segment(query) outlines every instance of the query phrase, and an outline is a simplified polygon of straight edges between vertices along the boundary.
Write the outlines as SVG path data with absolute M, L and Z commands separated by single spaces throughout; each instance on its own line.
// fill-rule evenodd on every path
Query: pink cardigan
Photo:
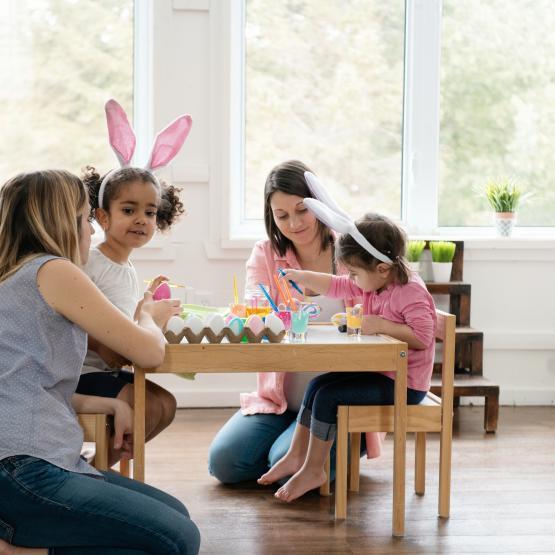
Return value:
M 289 249 L 283 257 L 273 250 L 270 240 L 266 239 L 256 243 L 246 264 L 246 289 L 252 289 L 257 287 L 259 283 L 268 284 L 270 288 L 270 293 L 273 299 L 281 303 L 283 299 L 278 299 L 278 292 L 273 277 L 278 272 L 278 268 L 286 268 L 301 269 L 298 261 L 293 250 Z M 244 393 L 240 395 L 241 410 L 243 415 L 262 414 L 283 414 L 287 408 L 287 402 L 285 397 L 284 388 L 285 373 L 281 372 L 257 373 L 257 391 L 250 393 Z M 380 456 L 382 439 L 385 434 L 366 433 L 366 441 L 368 458 L 374 458 Z M 344 296 L 347 307 L 360 302 L 360 292 L 355 296 Z M 297 299 L 301 296 L 291 287 L 291 292 Z M 337 268 L 340 274 L 346 274 L 345 268 Z
M 414 334 L 427 348 L 421 350 L 409 349 L 407 377 L 407 384 L 409 388 L 421 391 L 429 391 L 435 352 L 435 334 L 437 322 L 434 302 L 424 283 L 418 274 L 412 274 L 410 280 L 406 285 L 392 284 L 379 293 L 362 291 L 355 283 L 346 276 L 337 276 L 333 277 L 327 296 L 337 298 L 342 298 L 346 296 L 363 295 L 363 314 L 379 315 L 392 322 L 408 325 Z M 395 372 L 384 372 L 388 377 L 395 379 Z

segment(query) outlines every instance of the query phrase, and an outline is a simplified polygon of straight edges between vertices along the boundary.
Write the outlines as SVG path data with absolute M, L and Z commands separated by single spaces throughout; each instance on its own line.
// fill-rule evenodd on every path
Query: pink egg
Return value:
M 265 327 L 263 322 L 261 318 L 257 315 L 250 315 L 245 324 L 245 327 L 249 327 L 253 333 L 253 334 L 257 335 L 263 331 Z
M 170 288 L 168 284 L 164 282 L 157 288 L 153 295 L 153 299 L 157 301 L 159 300 L 170 299 L 171 297 L 171 293 Z

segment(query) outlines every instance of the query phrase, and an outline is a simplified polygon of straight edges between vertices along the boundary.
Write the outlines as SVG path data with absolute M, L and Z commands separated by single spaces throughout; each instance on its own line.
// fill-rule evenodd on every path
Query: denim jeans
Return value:
M 368 372 L 330 372 L 316 377 L 310 381 L 305 392 L 301 408 L 297 420 L 301 425 L 308 427 L 314 436 L 324 441 L 334 439 L 336 431 L 337 409 L 338 405 L 389 405 L 394 403 L 394 380 L 380 373 Z M 407 388 L 407 404 L 419 404 L 425 396 L 426 392 Z
M 104 479 L 66 471 L 43 460 L 28 456 L 14 456 L 0 460 L 0 538 L 16 546 L 49 548 L 49 555 L 193 555 L 199 552 L 200 534 L 184 505 L 173 497 L 155 488 L 110 472 L 103 473 Z
M 242 415 L 241 411 L 237 411 L 218 432 L 211 445 L 209 453 L 209 472 L 221 482 L 228 484 L 257 479 L 286 454 L 291 443 L 296 423 L 296 412 L 288 411 L 280 415 L 270 414 Z M 335 468 L 335 443 L 331 452 L 331 467 L 330 478 L 334 480 Z M 365 443 L 363 439 L 361 447 L 361 453 L 365 453 Z

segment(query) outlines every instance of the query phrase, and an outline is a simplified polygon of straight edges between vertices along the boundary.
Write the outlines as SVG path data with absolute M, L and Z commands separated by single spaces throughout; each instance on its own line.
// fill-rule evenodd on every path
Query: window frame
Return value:
M 401 224 L 411 236 L 474 237 L 495 238 L 495 227 L 438 227 L 440 100 L 440 77 L 442 0 L 405 0 L 405 66 L 403 112 L 403 142 L 401 184 Z M 215 118 L 211 130 L 210 177 L 210 203 L 219 217 L 217 222 L 211 223 L 210 239 L 205 245 L 209 257 L 229 258 L 225 251 L 232 249 L 248 249 L 257 240 L 265 236 L 263 220 L 244 220 L 241 216 L 243 212 L 244 179 L 243 156 L 245 143 L 244 130 L 244 34 L 245 0 L 211 3 L 211 63 L 210 109 Z M 514 234 L 518 237 L 546 238 L 555 237 L 555 227 L 528 227 L 516 229 Z

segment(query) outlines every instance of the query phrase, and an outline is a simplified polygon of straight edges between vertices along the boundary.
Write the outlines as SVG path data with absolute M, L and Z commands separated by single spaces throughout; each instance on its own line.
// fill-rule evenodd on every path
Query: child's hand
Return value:
M 113 399 L 114 405 L 114 449 L 122 451 L 122 458 L 132 459 L 133 455 L 133 409 L 125 402 L 118 399 Z
M 150 315 L 152 319 L 158 327 L 164 331 L 168 320 L 173 316 L 179 315 L 181 311 L 181 301 L 178 299 L 171 299 L 156 301 L 152 300 L 152 293 L 148 291 L 144 293 L 144 297 L 140 304 L 139 310 Z
M 292 280 L 299 284 L 304 284 L 304 279 L 308 273 L 305 271 L 299 270 L 287 268 L 288 269 L 283 269 L 280 273 L 279 280 Z
M 384 319 L 382 317 L 375 315 L 364 315 L 362 321 L 362 334 L 366 335 L 370 335 L 384 333 L 383 328 Z

